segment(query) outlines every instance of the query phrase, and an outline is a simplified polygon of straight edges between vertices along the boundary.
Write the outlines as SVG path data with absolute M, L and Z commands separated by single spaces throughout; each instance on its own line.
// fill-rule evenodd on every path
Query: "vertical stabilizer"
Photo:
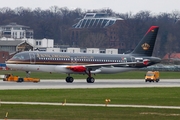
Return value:
M 159 27 L 157 26 L 151 26 L 150 28 L 139 43 L 135 48 L 130 54 L 144 56 L 152 56 L 153 51 L 157 35 Z

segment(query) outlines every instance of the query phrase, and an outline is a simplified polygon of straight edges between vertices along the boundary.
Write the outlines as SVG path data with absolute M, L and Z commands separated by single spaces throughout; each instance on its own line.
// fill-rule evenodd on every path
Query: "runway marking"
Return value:
M 101 104 L 89 104 L 73 103 L 67 103 L 64 105 L 63 106 L 86 106 L 101 107 L 126 107 L 141 108 L 148 108 L 163 109 L 180 109 L 180 106 L 161 106 L 145 105 L 130 105 L 114 104 L 107 104 L 109 105 Z M 62 104 L 63 103 L 55 103 L 39 102 L 7 102 L 1 101 L 1 104 L 16 104 L 31 105 L 51 105 L 58 106 L 62 106 Z
M 147 112 L 141 112 L 143 113 L 139 113 L 143 115 L 149 115 L 147 114 L 154 115 L 167 116 L 180 116 L 180 114 L 167 114 L 159 113 Z

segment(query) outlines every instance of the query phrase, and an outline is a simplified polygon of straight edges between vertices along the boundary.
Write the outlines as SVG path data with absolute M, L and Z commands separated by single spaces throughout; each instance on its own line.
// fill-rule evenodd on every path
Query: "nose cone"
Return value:
M 9 69 L 10 62 L 9 60 L 5 62 L 6 65 Z
M 14 68 L 11 66 L 15 66 L 13 65 L 16 64 L 16 61 L 13 61 L 12 58 L 8 60 L 5 62 L 5 63 L 7 67 L 8 68 L 12 68 L 10 69 Z
M 14 61 L 13 61 L 10 59 L 5 62 L 7 64 L 12 64 L 16 62 Z
M 6 64 L 10 63 L 9 62 L 9 60 L 5 61 Z

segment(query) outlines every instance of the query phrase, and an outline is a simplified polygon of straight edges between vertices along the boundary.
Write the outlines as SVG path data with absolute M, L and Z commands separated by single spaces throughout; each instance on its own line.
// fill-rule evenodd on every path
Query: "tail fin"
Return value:
M 150 28 L 139 43 L 135 48 L 130 54 L 136 55 L 140 56 L 138 55 L 145 56 L 152 56 L 153 51 L 157 35 L 159 27 L 157 26 L 151 26 Z

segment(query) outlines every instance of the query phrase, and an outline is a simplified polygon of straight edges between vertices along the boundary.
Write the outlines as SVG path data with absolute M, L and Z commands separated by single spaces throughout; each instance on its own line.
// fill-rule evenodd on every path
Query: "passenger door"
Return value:
M 36 62 L 35 58 L 35 54 L 33 53 L 29 53 L 30 58 L 30 62 L 31 64 L 35 64 L 35 60 Z

